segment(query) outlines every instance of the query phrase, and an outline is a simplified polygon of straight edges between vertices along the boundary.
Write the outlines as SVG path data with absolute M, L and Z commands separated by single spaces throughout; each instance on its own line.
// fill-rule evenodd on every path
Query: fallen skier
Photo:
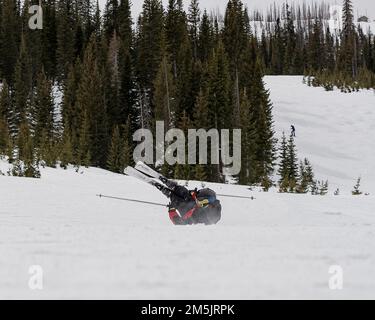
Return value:
M 221 205 L 219 200 L 217 200 L 215 192 L 209 189 L 196 190 L 190 191 L 182 186 L 181 186 L 174 182 L 170 182 L 169 186 L 170 190 L 163 192 L 171 201 L 169 207 L 169 216 L 172 222 L 176 225 L 182 225 L 201 224 L 210 225 L 217 224 L 221 218 Z
M 139 179 L 154 186 L 170 199 L 169 210 L 169 216 L 172 222 L 176 225 L 189 225 L 198 224 L 213 225 L 218 223 L 221 219 L 221 204 L 214 191 L 210 189 L 194 190 L 191 191 L 175 182 L 166 178 L 140 161 L 135 168 L 129 167 L 125 170 L 126 174 Z

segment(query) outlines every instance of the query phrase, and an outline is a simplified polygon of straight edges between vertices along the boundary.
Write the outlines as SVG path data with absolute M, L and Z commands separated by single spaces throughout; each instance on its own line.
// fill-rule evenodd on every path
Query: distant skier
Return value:
M 210 225 L 217 224 L 221 219 L 221 212 L 222 208 L 219 200 L 217 200 L 215 192 L 209 189 L 196 190 L 190 191 L 184 187 L 177 184 L 176 182 L 168 180 L 167 185 L 169 189 L 162 190 L 163 194 L 167 196 L 171 201 L 169 207 L 169 216 L 172 222 L 176 225 L 184 225 L 201 224 Z
M 296 137 L 296 130 L 294 125 L 291 125 L 291 135 L 292 137 Z

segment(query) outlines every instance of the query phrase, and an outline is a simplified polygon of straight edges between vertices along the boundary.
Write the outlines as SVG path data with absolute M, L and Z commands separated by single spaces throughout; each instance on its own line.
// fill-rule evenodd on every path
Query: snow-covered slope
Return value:
M 343 191 L 340 196 L 329 195 L 325 197 L 256 192 L 251 192 L 244 186 L 212 185 L 219 193 L 242 195 L 255 195 L 255 201 L 223 198 L 223 220 L 218 226 L 175 227 L 169 222 L 166 209 L 97 198 L 96 193 L 167 203 L 158 191 L 131 178 L 92 168 L 81 170 L 42 169 L 42 179 L 37 180 L 0 176 L 0 298 L 123 298 L 180 299 L 203 298 L 217 299 L 286 298 L 375 298 L 375 199 L 373 195 L 354 197 Z M 317 174 L 345 187 L 349 190 L 358 174 L 362 173 L 367 190 L 373 190 L 374 176 L 369 164 L 374 162 L 374 153 L 370 152 L 374 131 L 371 102 L 374 97 L 370 92 L 348 95 L 304 87 L 298 77 L 267 77 L 266 81 L 272 92 L 278 134 L 292 123 L 297 126 L 299 153 L 309 156 L 315 166 Z M 330 278 L 329 269 L 333 265 L 339 265 L 343 270 L 344 290 L 329 290 L 328 283 Z M 43 290 L 30 290 L 28 284 L 30 276 L 28 268 L 36 264 L 43 268 Z M 363 150 L 362 157 L 355 154 L 356 150 Z M 340 107 L 351 112 L 340 113 Z M 3 173 L 6 165 L 2 162 Z M 367 140 L 357 141 L 367 136 Z
M 275 128 L 279 138 L 283 131 L 288 135 L 292 124 L 296 127 L 297 135 L 296 142 L 300 157 L 309 157 L 315 169 L 317 178 L 324 180 L 329 179 L 331 192 L 338 188 L 347 194 L 352 190 L 357 178 L 361 176 L 364 192 L 375 194 L 375 98 L 375 92 L 366 90 L 356 93 L 346 94 L 339 91 L 326 92 L 323 88 L 314 88 L 303 85 L 301 76 L 277 77 L 265 77 L 265 81 L 271 93 L 271 99 L 274 104 Z

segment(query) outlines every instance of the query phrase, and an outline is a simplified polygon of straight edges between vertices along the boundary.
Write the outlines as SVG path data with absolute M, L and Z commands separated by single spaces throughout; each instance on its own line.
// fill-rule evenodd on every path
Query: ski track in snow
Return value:
M 308 156 L 314 166 L 316 175 L 331 182 L 330 194 L 324 197 L 316 196 L 279 194 L 274 190 L 268 193 L 250 191 L 244 186 L 209 185 L 219 193 L 256 196 L 255 201 L 223 198 L 223 219 L 218 226 L 175 227 L 170 223 L 166 210 L 155 207 L 97 198 L 98 193 L 165 203 L 164 197 L 151 187 L 131 178 L 92 168 L 82 170 L 42 169 L 42 179 L 29 179 L 0 176 L 0 298 L 53 299 L 99 298 L 106 299 L 286 299 L 344 299 L 375 298 L 375 200 L 374 145 L 375 95 L 370 91 L 352 94 L 345 94 L 304 86 L 301 77 L 265 77 L 267 87 L 271 89 L 271 97 L 274 104 L 275 128 L 278 137 L 294 123 L 297 130 L 297 145 L 300 156 Z M 330 265 L 341 265 L 344 273 L 344 290 L 330 290 L 328 286 Z M 40 265 L 44 270 L 43 290 L 30 291 L 28 270 L 31 265 Z M 350 191 L 360 173 L 363 178 L 363 190 L 373 194 L 369 196 L 352 197 Z M 337 184 L 341 190 L 341 196 L 332 195 Z M 0 170 L 5 173 L 7 165 L 0 161 Z M 190 187 L 201 185 L 191 182 Z

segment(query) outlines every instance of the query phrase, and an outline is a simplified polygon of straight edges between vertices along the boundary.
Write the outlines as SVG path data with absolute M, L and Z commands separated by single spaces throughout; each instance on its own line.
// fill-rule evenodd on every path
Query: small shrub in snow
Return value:
M 362 195 L 362 191 L 361 193 L 360 188 L 361 179 L 360 176 L 357 180 L 357 182 L 355 186 L 354 185 L 354 190 L 352 191 L 352 195 Z
M 320 182 L 320 185 L 319 194 L 323 196 L 327 194 L 328 192 L 328 185 L 329 187 L 328 181 L 324 182 L 322 182 L 324 181 Z
M 268 192 L 271 187 L 273 186 L 273 182 L 272 181 L 268 176 L 264 176 L 262 179 L 261 184 L 261 186 L 264 192 Z
M 319 193 L 318 181 L 314 180 L 311 185 L 310 187 L 310 191 L 312 195 L 318 195 Z

